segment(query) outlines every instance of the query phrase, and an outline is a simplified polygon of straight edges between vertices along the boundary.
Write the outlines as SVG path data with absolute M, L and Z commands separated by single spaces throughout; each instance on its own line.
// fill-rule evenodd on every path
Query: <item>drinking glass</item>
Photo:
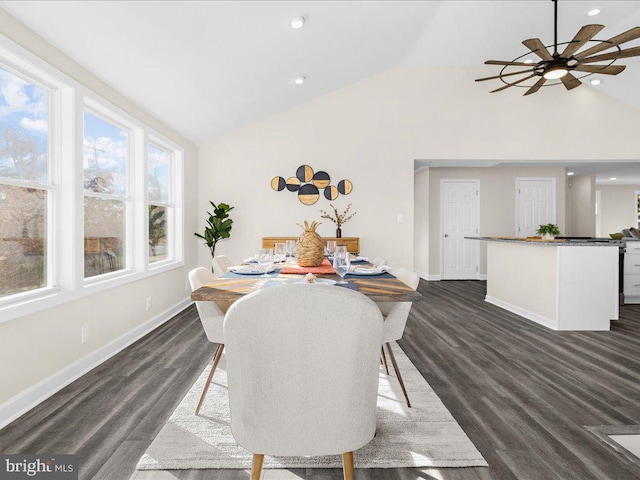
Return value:
M 258 255 L 258 263 L 261 269 L 264 273 L 263 276 L 268 276 L 268 271 L 272 268 L 273 264 L 273 250 L 269 248 L 260 249 Z
M 277 262 L 281 262 L 286 260 L 285 251 L 285 243 L 275 243 L 274 256 L 274 261 Z
M 289 257 L 293 257 L 294 254 L 296 249 L 296 241 L 294 240 L 286 240 L 285 247 L 286 253 L 287 253 Z
M 345 246 L 337 246 L 333 258 L 333 266 L 336 273 L 340 276 L 342 280 L 337 282 L 337 284 L 345 284 L 349 282 L 344 281 L 344 276 L 348 273 L 350 265 L 349 254 Z
M 328 256 L 333 256 L 334 253 L 336 249 L 337 243 L 338 242 L 329 240 L 326 244 L 326 249 Z

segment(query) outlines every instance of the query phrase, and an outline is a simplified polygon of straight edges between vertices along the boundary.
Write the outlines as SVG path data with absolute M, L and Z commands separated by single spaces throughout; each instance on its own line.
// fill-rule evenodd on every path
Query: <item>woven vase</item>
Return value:
M 304 226 L 300 225 L 304 231 L 297 240 L 297 246 L 295 256 L 298 265 L 305 267 L 315 267 L 320 265 L 324 258 L 324 243 L 320 235 L 315 232 L 316 228 L 320 224 L 314 221 L 310 226 L 306 220 Z

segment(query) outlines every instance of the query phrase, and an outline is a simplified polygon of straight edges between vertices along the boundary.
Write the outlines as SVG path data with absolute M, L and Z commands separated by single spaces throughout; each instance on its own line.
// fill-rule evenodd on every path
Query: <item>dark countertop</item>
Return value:
M 526 240 L 525 238 L 507 237 L 464 237 L 468 239 L 486 241 L 491 241 L 509 243 L 514 243 L 531 245 L 552 246 L 560 246 L 564 247 L 569 246 L 607 247 L 612 246 L 619 247 L 623 242 L 620 240 L 609 240 L 605 239 L 591 240 L 581 240 L 557 239 L 552 241 L 534 240 Z

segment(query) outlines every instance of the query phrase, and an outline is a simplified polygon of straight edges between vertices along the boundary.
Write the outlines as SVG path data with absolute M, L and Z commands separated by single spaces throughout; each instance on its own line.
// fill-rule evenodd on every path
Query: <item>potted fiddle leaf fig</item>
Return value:
M 560 231 L 557 225 L 549 223 L 551 224 L 540 225 L 537 233 L 541 235 L 543 239 L 548 240 L 552 240 L 556 236 L 560 235 Z
M 206 245 L 210 248 L 212 258 L 215 257 L 215 246 L 219 241 L 230 237 L 233 221 L 229 216 L 228 212 L 234 208 L 225 203 L 220 203 L 217 205 L 210 201 L 213 208 L 213 214 L 210 212 L 206 212 L 209 216 L 206 221 L 207 225 L 204 230 L 204 234 L 194 233 L 194 235 L 204 240 Z

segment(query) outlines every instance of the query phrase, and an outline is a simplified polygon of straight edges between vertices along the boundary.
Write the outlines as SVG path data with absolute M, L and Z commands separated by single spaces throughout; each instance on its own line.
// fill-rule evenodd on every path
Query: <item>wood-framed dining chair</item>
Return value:
M 223 352 L 224 348 L 223 329 L 224 314 L 215 302 L 203 301 L 197 301 L 195 302 L 202 326 L 209 341 L 217 345 L 214 355 L 211 370 L 205 383 L 195 414 L 198 415 L 210 386 L 213 376 Z M 190 271 L 188 275 L 192 291 L 193 291 L 216 279 L 216 276 L 205 268 L 199 267 Z
M 259 290 L 233 303 L 225 317 L 224 326 L 232 433 L 239 444 L 254 454 L 251 479 L 259 480 L 264 455 L 295 456 L 342 455 L 344 479 L 353 478 L 353 451 L 367 444 L 374 437 L 376 426 L 376 403 L 379 374 L 378 358 L 382 332 L 382 316 L 376 304 L 360 293 L 344 288 L 320 284 L 292 284 Z
M 411 405 L 403 380 L 390 344 L 390 342 L 398 340 L 402 338 L 412 305 L 412 302 L 380 302 L 378 305 L 384 317 L 381 354 L 387 375 L 389 374 L 387 362 L 384 349 L 385 344 L 396 375 L 406 400 L 407 405 L 410 409 Z M 420 278 L 416 272 L 402 268 L 392 269 L 390 273 L 414 290 L 416 290 L 418 286 Z

